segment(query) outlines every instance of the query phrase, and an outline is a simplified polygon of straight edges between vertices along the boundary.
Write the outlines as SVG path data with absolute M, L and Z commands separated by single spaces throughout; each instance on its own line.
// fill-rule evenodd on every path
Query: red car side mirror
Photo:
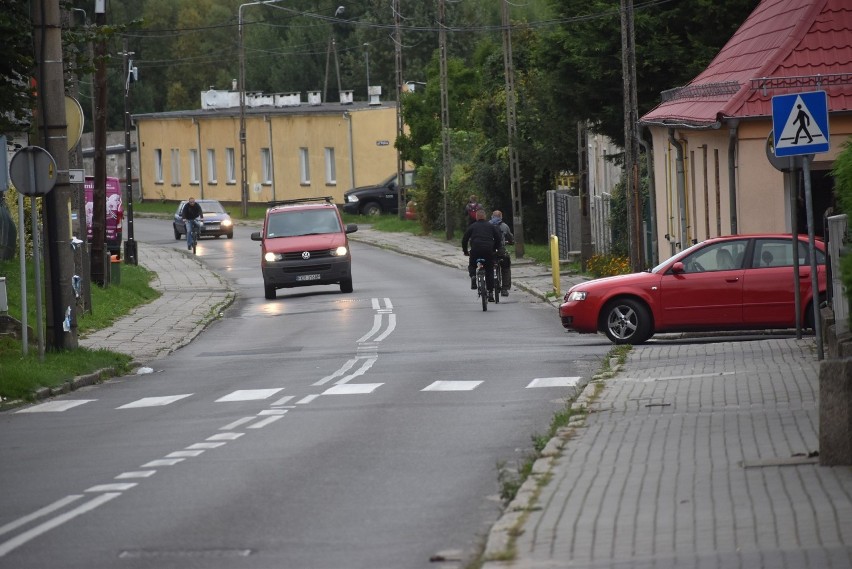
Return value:
M 685 272 L 684 264 L 682 262 L 678 261 L 678 262 L 674 263 L 671 268 L 671 272 L 674 274 L 680 274 Z

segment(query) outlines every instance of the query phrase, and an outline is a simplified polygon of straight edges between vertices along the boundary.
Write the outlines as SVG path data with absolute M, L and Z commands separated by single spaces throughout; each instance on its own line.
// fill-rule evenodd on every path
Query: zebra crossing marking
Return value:
M 141 408 L 146 407 L 163 406 L 168 405 L 184 398 L 189 397 L 194 394 L 183 394 L 179 395 L 156 397 L 148 397 L 117 407 L 117 409 Z
M 436 381 L 420 391 L 471 391 L 484 382 L 481 381 Z
M 240 390 L 235 391 L 225 396 L 219 398 L 214 402 L 229 402 L 242 401 L 263 400 L 269 398 L 284 389 L 282 388 L 274 388 L 272 389 L 262 389 Z
M 581 379 L 581 377 L 576 377 L 571 376 L 567 377 L 559 377 L 537 378 L 533 379 L 526 387 L 528 389 L 532 388 L 551 387 L 575 387 Z
M 84 399 L 80 400 L 69 400 L 51 401 L 39 404 L 16 411 L 15 413 L 30 413 L 53 412 L 62 412 L 67 410 L 96 400 L 92 399 Z

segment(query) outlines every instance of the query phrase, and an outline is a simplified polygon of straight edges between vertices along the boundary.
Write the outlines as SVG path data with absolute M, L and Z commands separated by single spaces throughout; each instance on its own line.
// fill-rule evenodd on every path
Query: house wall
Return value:
M 278 200 L 331 195 L 337 202 L 342 202 L 344 192 L 355 186 L 377 183 L 396 171 L 396 117 L 394 107 L 377 107 L 334 113 L 285 113 L 251 114 L 246 117 L 246 144 L 248 201 L 261 203 Z M 137 117 L 136 123 L 139 136 L 140 183 L 142 199 L 179 200 L 192 196 L 229 202 L 241 202 L 239 130 L 239 116 L 212 115 L 192 117 Z M 178 150 L 180 175 L 177 181 L 172 179 L 172 150 Z M 190 159 L 192 149 L 198 152 L 197 177 L 192 181 Z M 309 177 L 303 180 L 301 149 L 307 149 Z M 156 180 L 156 150 L 160 150 L 162 158 L 162 180 Z M 261 157 L 263 149 L 268 149 L 270 165 L 265 176 Z M 230 148 L 233 153 L 233 176 L 228 176 L 227 157 Z M 211 175 L 209 150 L 214 152 L 215 180 Z M 329 167 L 326 148 L 333 152 L 333 168 Z
M 677 189 L 677 170 L 675 149 L 668 139 L 668 129 L 651 127 L 654 155 L 656 211 L 659 259 L 664 259 L 697 241 L 732 233 L 731 204 L 729 189 L 729 126 L 724 124 L 719 130 L 700 130 L 674 129 L 674 137 L 683 145 L 685 190 L 681 196 Z M 766 154 L 766 143 L 771 127 L 771 119 L 740 122 L 737 128 L 737 146 L 735 170 L 736 196 L 736 233 L 791 232 L 790 196 L 795 176 L 780 172 L 771 165 Z M 822 187 L 814 187 L 814 192 L 831 192 L 830 183 L 823 174 L 830 169 L 844 142 L 852 136 L 852 116 L 831 116 L 830 120 L 831 148 L 829 152 L 816 155 L 811 165 L 812 179 L 823 178 Z M 831 197 L 814 194 L 814 200 L 824 204 L 831 201 Z M 815 206 L 815 224 L 821 224 L 823 211 Z M 808 230 L 804 225 L 798 228 L 803 234 Z

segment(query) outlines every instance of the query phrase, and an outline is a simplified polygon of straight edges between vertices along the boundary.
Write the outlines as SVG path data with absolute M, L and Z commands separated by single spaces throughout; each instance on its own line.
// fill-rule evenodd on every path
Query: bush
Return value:
M 628 257 L 609 255 L 594 255 L 589 259 L 587 267 L 589 273 L 596 277 L 603 277 L 630 273 L 630 265 Z
M 847 142 L 843 145 L 843 149 L 835 161 L 832 173 L 835 179 L 835 194 L 840 207 L 843 213 L 852 218 L 852 143 Z M 842 257 L 840 263 L 840 275 L 848 300 L 852 305 L 852 254 L 847 252 Z

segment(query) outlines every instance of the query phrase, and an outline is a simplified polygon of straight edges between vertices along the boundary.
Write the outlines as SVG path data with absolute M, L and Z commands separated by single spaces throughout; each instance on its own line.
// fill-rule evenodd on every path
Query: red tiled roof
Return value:
M 763 0 L 703 72 L 684 87 L 664 93 L 670 97 L 641 118 L 643 124 L 671 124 L 698 128 L 711 126 L 728 117 L 738 118 L 771 116 L 771 98 L 776 95 L 825 89 L 828 95 L 830 112 L 852 111 L 852 3 L 848 0 Z

